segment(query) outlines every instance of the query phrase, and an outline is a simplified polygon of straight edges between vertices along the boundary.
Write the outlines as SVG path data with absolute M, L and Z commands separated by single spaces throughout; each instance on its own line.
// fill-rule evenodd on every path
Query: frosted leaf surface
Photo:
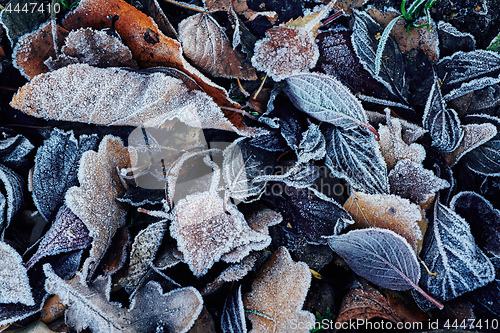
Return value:
M 266 72 L 274 81 L 280 81 L 293 74 L 309 70 L 315 66 L 319 55 L 319 51 L 311 35 L 306 31 L 299 29 L 290 28 L 283 26 L 276 26 L 266 31 L 266 37 L 260 40 L 255 44 L 254 55 L 251 60 L 253 65 L 257 70 Z
M 85 248 L 92 243 L 89 235 L 89 231 L 85 225 L 67 206 L 63 205 L 57 214 L 50 228 L 41 240 L 39 244 L 36 252 L 31 258 L 26 265 L 28 269 L 33 266 L 40 259 L 47 256 L 57 255 L 56 254 Z
M 268 246 L 271 240 L 269 236 L 256 232 L 249 227 L 243 216 L 232 203 L 225 203 L 215 192 L 203 192 L 196 194 L 189 195 L 178 202 L 174 209 L 174 219 L 170 226 L 170 233 L 177 241 L 179 250 L 183 253 L 185 261 L 196 276 L 204 275 L 213 264 L 220 260 L 222 256 L 240 247 L 245 247 L 245 251 L 238 253 L 239 258 L 233 258 L 236 262 L 240 260 L 252 250 L 259 250 Z
M 229 40 L 221 26 L 208 14 L 201 13 L 188 17 L 179 23 L 179 38 L 182 44 L 184 54 L 202 71 L 210 74 L 216 77 L 237 78 L 249 80 L 255 80 L 257 77 L 255 70 L 246 60 L 243 54 L 233 49 Z
M 241 290 L 241 284 L 238 288 L 234 288 L 230 293 L 226 299 L 222 312 L 221 321 L 221 326 L 223 333 L 247 333 L 247 330 L 245 316 L 245 310 L 243 304 Z
M 65 198 L 67 206 L 80 218 L 88 229 L 93 240 L 89 258 L 85 261 L 84 268 L 90 270 L 83 273 L 92 273 L 107 249 L 116 230 L 124 224 L 127 207 L 115 200 L 123 195 L 126 189 L 123 185 L 117 170 L 129 167 L 129 154 L 119 138 L 109 135 L 104 137 L 99 146 L 98 152 L 92 151 L 85 152 L 82 156 L 78 173 L 79 186 L 71 187 L 67 192 Z
M 422 241 L 423 235 L 419 223 L 423 218 L 422 213 L 418 205 L 412 203 L 408 200 L 395 195 L 389 195 L 379 194 L 371 195 L 359 192 L 354 192 L 344 205 L 344 207 L 353 217 L 356 222 L 353 226 L 360 228 L 368 228 L 372 227 L 389 229 L 400 235 L 406 239 L 416 253 Z
M 275 225 L 279 224 L 283 220 L 283 216 L 278 212 L 274 210 L 267 208 L 261 208 L 263 209 L 254 210 L 247 216 L 245 216 L 248 224 L 252 229 L 256 231 L 261 232 L 267 235 L 269 232 L 268 228 Z
M 22 167 L 27 162 L 29 158 L 28 156 L 34 147 L 28 139 L 22 135 L 13 133 L 7 130 L 0 130 L 0 160 L 3 165 L 10 168 L 15 170 Z
M 389 182 L 392 193 L 410 200 L 415 203 L 423 203 L 435 196 L 436 192 L 442 189 L 450 187 L 450 184 L 446 181 L 438 177 L 430 170 L 425 169 L 422 165 L 407 159 L 399 161 L 394 168 L 389 174 Z
M 202 2 L 206 3 L 205 4 L 206 10 L 211 11 L 228 11 L 232 7 L 237 14 L 242 15 L 248 20 L 252 21 L 259 16 L 265 16 L 273 24 L 277 18 L 277 13 L 273 11 L 258 12 L 253 10 L 249 9 L 247 4 L 247 0 L 206 0 Z
M 200 294 L 195 288 L 191 287 L 180 288 L 164 293 L 160 284 L 154 281 L 150 281 L 135 296 L 132 301 L 129 313 L 130 320 L 136 332 L 141 333 L 170 332 L 186 333 L 194 324 L 201 312 L 203 307 L 203 300 Z
M 311 274 L 308 267 L 305 263 L 301 262 L 294 263 L 288 251 L 285 247 L 280 247 L 273 255 L 269 262 L 262 266 L 252 284 L 252 291 L 244 295 L 243 301 L 246 310 L 258 311 L 269 318 L 252 313 L 246 313 L 251 322 L 253 327 L 250 333 L 278 332 L 289 333 L 309 332 L 315 321 L 314 315 L 308 311 L 301 310 L 311 283 Z M 292 327 L 292 322 L 299 323 L 302 328 Z
M 285 91 L 292 102 L 296 107 L 312 117 L 324 122 L 330 123 L 339 127 L 346 129 L 352 129 L 360 125 L 367 126 L 367 115 L 361 104 L 341 82 L 334 78 L 320 73 L 304 73 L 289 76 L 286 80 L 287 84 Z
M 78 164 L 83 153 L 88 150 L 96 148 L 98 141 L 97 135 L 83 135 L 77 140 L 74 136 L 73 131 L 65 132 L 56 128 L 52 132 L 50 136 L 37 151 L 33 173 L 33 189 L 32 194 L 35 205 L 43 217 L 50 222 L 54 217 L 58 209 L 63 203 L 64 199 L 64 195 L 69 188 L 78 184 L 77 179 Z
M 27 271 L 23 264 L 21 256 L 17 251 L 5 242 L 0 241 L 0 289 L 0 303 L 21 303 L 30 306 L 35 305 L 28 278 Z
M 373 135 L 362 128 L 356 128 L 352 130 L 345 131 L 334 126 L 330 126 L 325 133 L 327 154 L 325 163 L 330 169 L 334 176 L 347 180 L 355 190 L 370 193 L 389 193 L 389 187 L 387 175 L 387 168 L 378 144 Z
M 55 71 L 38 76 L 19 90 L 11 102 L 11 106 L 28 114 L 39 118 L 105 125 L 118 125 L 158 127 L 167 121 L 176 118 L 193 127 L 212 128 L 239 132 L 229 120 L 225 118 L 221 110 L 208 95 L 201 91 L 192 91 L 180 80 L 162 73 L 142 74 L 118 68 L 95 68 L 82 63 L 65 67 Z
M 342 235 L 329 238 L 329 244 L 332 249 L 344 259 L 355 273 L 363 277 L 369 281 L 381 287 L 396 290 L 408 290 L 414 287 L 418 282 L 420 278 L 420 267 L 416 255 L 405 239 L 391 230 L 374 228 L 368 229 L 354 230 Z
M 430 225 L 428 233 L 429 237 L 425 242 L 421 253 L 421 257 L 431 272 L 437 272 L 437 275 L 423 274 L 420 285 L 428 290 L 430 295 L 441 301 L 449 301 L 465 293 L 486 285 L 495 278 L 495 270 L 489 259 L 476 244 L 467 221 L 447 207 L 436 201 L 433 223 Z M 430 309 L 432 305 L 419 297 L 415 300 L 423 310 Z
M 24 182 L 18 174 L 1 164 L 0 165 L 0 239 L 3 239 L 3 235 L 6 229 L 9 225 L 13 217 L 22 207 L 24 203 L 24 197 L 23 190 L 25 186 Z
M 387 125 L 379 125 L 379 131 L 380 139 L 378 143 L 382 154 L 389 170 L 393 168 L 397 163 L 399 161 L 403 159 L 408 159 L 416 163 L 421 163 L 425 158 L 425 151 L 424 147 L 416 143 L 407 144 L 402 137 L 402 125 L 400 119 L 389 118 Z
M 302 135 L 302 139 L 298 145 L 297 154 L 298 163 L 308 163 L 313 160 L 319 160 L 323 159 L 326 154 L 326 142 L 324 137 L 318 125 L 311 123 L 306 131 Z
M 33 12 L 15 11 L 16 10 L 8 11 L 2 10 L 0 13 L 0 21 L 10 42 L 12 47 L 14 47 L 20 37 L 34 30 L 47 19 L 46 18 L 45 14 L 37 11 Z M 15 0 L 9 2 L 13 10 L 17 4 L 22 6 L 25 2 L 22 0 Z
M 44 322 L 40 321 L 35 321 L 33 324 L 29 325 L 24 328 L 20 329 L 17 329 L 13 331 L 8 331 L 6 332 L 15 333 L 56 333 L 56 332 L 50 329 Z
M 464 134 L 458 114 L 455 110 L 446 108 L 446 104 L 442 96 L 439 81 L 437 77 L 435 77 L 425 108 L 422 122 L 424 129 L 428 130 L 432 139 L 432 145 L 443 152 L 450 152 L 456 149 L 462 139 Z
M 56 60 L 51 59 L 46 62 L 50 70 L 54 70 L 69 64 L 82 63 L 98 67 L 131 67 L 136 68 L 137 64 L 132 58 L 132 54 L 128 48 L 123 44 L 121 40 L 116 37 L 109 34 L 104 31 L 93 30 L 92 28 L 80 28 L 69 33 L 64 42 L 64 45 L 61 50 L 61 54 Z
M 120 281 L 121 285 L 128 289 L 133 289 L 138 286 L 143 276 L 145 275 L 152 264 L 163 238 L 164 234 L 167 229 L 167 224 L 164 220 L 150 225 L 145 229 L 139 232 L 134 241 L 130 254 L 130 260 L 128 273 L 127 277 Z

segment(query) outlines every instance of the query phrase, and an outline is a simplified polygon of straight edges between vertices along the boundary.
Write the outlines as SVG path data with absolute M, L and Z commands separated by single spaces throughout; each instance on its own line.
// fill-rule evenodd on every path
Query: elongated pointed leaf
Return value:
M 432 139 L 432 145 L 443 152 L 450 152 L 456 149 L 463 137 L 464 133 L 457 112 L 452 109 L 447 109 L 440 90 L 438 78 L 435 77 L 426 105 L 423 117 L 423 125 L 424 129 L 428 130 Z
M 389 194 L 389 189 L 386 164 L 379 150 L 379 147 L 374 137 L 365 130 L 361 128 L 345 131 L 331 125 L 325 132 L 327 154 L 325 163 L 336 177 L 343 178 L 348 181 L 355 190 L 372 194 L 383 193 Z
M 334 78 L 323 74 L 315 73 L 300 73 L 286 78 L 287 84 L 285 91 L 295 106 L 312 117 L 322 121 L 327 122 L 346 129 L 352 129 L 360 125 L 366 125 L 368 121 L 366 113 L 361 104 L 341 82 Z
M 223 309 L 221 320 L 221 325 L 223 333 L 246 333 L 247 331 L 243 304 L 241 292 L 241 285 L 236 289 L 235 289 L 230 293 L 225 302 Z

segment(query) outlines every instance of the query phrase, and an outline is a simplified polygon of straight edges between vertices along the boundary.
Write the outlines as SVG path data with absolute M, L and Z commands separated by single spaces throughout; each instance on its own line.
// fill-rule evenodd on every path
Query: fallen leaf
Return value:
M 59 210 L 50 228 L 41 240 L 39 244 L 36 252 L 26 264 L 26 268 L 30 268 L 43 257 L 52 256 L 57 254 L 86 248 L 87 246 L 91 244 L 92 239 L 89 235 L 89 231 L 85 225 L 67 206 L 63 205 Z
M 35 147 L 26 137 L 21 134 L 18 134 L 13 131 L 6 128 L 0 128 L 0 163 L 13 170 L 24 170 L 27 164 L 31 164 L 31 153 Z
M 216 327 L 213 319 L 212 316 L 205 306 L 203 306 L 203 308 L 200 314 L 194 323 L 194 324 L 189 330 L 187 333 L 217 333 Z
M 355 228 L 382 228 L 391 230 L 405 238 L 415 252 L 418 253 L 421 246 L 426 224 L 420 207 L 408 200 L 392 194 L 391 195 L 379 194 L 372 195 L 354 191 L 344 205 L 345 210 L 351 214 L 356 222 L 353 226 Z
M 88 229 L 93 240 L 90 255 L 86 260 L 84 266 L 84 276 L 91 276 L 109 245 L 114 234 L 118 228 L 124 225 L 127 208 L 115 201 L 117 197 L 121 197 L 126 190 L 121 181 L 117 169 L 129 167 L 129 154 L 119 138 L 109 135 L 104 137 L 99 146 L 98 152 L 88 151 L 82 155 L 78 173 L 79 187 L 71 187 L 66 193 L 65 199 L 67 205 L 82 221 Z
M 122 227 L 118 229 L 113 238 L 111 244 L 101 260 L 100 265 L 106 277 L 113 274 L 119 270 L 125 263 L 128 253 L 129 248 L 128 247 L 130 240 L 130 236 L 128 230 L 126 226 L 122 226 Z
M 229 11 L 230 8 L 233 8 L 236 13 L 244 16 L 247 20 L 252 21 L 259 16 L 264 16 L 268 19 L 270 23 L 275 23 L 277 16 L 276 12 L 271 11 L 259 12 L 249 9 L 247 4 L 247 0 L 206 0 L 205 3 L 206 10 L 210 12 L 213 11 Z
M 29 79 L 31 79 L 38 75 L 49 71 L 49 69 L 44 63 L 48 58 L 56 56 L 56 52 L 54 49 L 54 45 L 52 33 L 51 23 L 43 26 L 36 31 L 28 35 L 21 37 L 17 45 L 13 51 L 14 64 L 16 68 L 18 68 L 22 75 Z M 57 26 L 58 41 L 63 41 L 69 32 L 60 26 Z
M 49 58 L 45 63 L 51 71 L 55 70 L 70 64 L 85 63 L 92 66 L 101 67 L 126 67 L 137 68 L 136 62 L 132 59 L 132 55 L 129 49 L 122 43 L 120 39 L 107 33 L 106 31 L 97 31 L 90 28 L 80 28 L 80 29 L 69 32 L 65 40 L 60 54 L 55 58 Z
M 471 51 L 475 50 L 476 46 L 476 41 L 474 36 L 468 32 L 464 32 L 460 31 L 450 23 L 443 21 L 439 21 L 437 24 L 437 31 L 439 38 L 439 45 L 440 53 L 441 57 L 447 57 L 452 55 L 457 52 L 462 51 Z
M 222 312 L 221 322 L 221 326 L 223 333 L 247 333 L 247 329 L 246 325 L 245 314 L 241 291 L 241 284 L 238 288 L 234 288 L 231 292 L 226 299 Z
M 176 118 L 193 127 L 214 128 L 240 132 L 224 115 L 219 107 L 202 91 L 191 91 L 181 80 L 160 73 L 152 74 L 142 74 L 118 68 L 102 68 L 92 67 L 85 64 L 76 64 L 39 76 L 23 87 L 13 98 L 11 106 L 33 116 L 41 118 L 106 125 L 118 125 L 158 127 L 167 121 Z
M 12 219 L 21 209 L 24 203 L 24 187 L 25 187 L 23 179 L 15 172 L 1 164 L 0 165 L 0 235 L 0 239 L 2 239 L 6 228 L 9 226 Z
M 33 170 L 32 185 L 32 195 L 35 205 L 40 213 L 46 221 L 51 222 L 64 201 L 64 196 L 67 190 L 72 186 L 77 185 L 77 167 L 83 153 L 88 150 L 97 148 L 98 139 L 97 135 L 83 135 L 76 139 L 73 132 L 65 132 L 56 128 L 51 133 L 49 138 L 44 141 L 42 146 L 39 147 L 35 157 L 35 165 Z
M 201 13 L 188 17 L 179 23 L 179 39 L 182 45 L 186 57 L 192 61 L 194 65 L 204 72 L 216 77 L 236 78 L 248 80 L 256 80 L 257 76 L 255 70 L 246 60 L 243 54 L 233 49 L 228 38 L 220 25 L 210 15 Z
M 280 247 L 273 255 L 268 263 L 262 266 L 252 284 L 252 291 L 244 295 L 243 301 L 247 316 L 252 323 L 253 328 L 250 332 L 256 333 L 259 332 L 309 332 L 315 321 L 314 315 L 310 312 L 301 310 L 311 283 L 311 274 L 307 265 L 301 262 L 295 263 L 292 260 L 288 251 L 285 247 Z M 291 326 L 293 322 L 298 324 L 294 327 Z
M 52 330 L 44 323 L 40 321 L 35 321 L 35 322 L 22 329 L 17 329 L 13 330 L 5 331 L 5 333 L 57 333 Z
M 50 297 L 46 300 L 42 309 L 40 313 L 40 318 L 43 323 L 50 323 L 63 316 L 65 311 L 68 308 L 62 304 L 60 298 L 56 295 Z
M 157 0 L 139 0 L 143 7 L 142 11 L 154 20 L 158 27 L 166 36 L 175 39 L 179 38 L 176 31 L 170 22 L 159 4 Z
M 27 271 L 23 264 L 22 258 L 16 250 L 6 243 L 0 240 L 0 258 L 2 258 L 2 264 L 0 267 L 0 285 L 2 286 L 0 290 L 0 303 L 19 303 L 31 306 L 35 305 L 35 303 L 28 278 Z
M 20 37 L 37 29 L 46 19 L 45 13 L 37 11 L 32 12 L 26 11 L 15 10 L 16 6 L 18 6 L 26 4 L 25 0 L 11 0 L 6 5 L 10 5 L 11 11 L 3 10 L 0 13 L 0 21 L 5 29 L 5 33 L 13 47 L 17 44 Z
M 492 257 L 491 260 L 495 268 L 495 280 L 491 282 L 485 286 L 476 290 L 471 293 L 471 301 L 473 305 L 474 309 L 474 314 L 479 318 L 483 320 L 490 318 L 496 318 L 500 313 L 500 304 L 497 300 L 499 299 L 500 295 L 500 259 L 497 257 Z
M 348 15 L 352 15 L 352 11 L 353 9 L 357 9 L 363 6 L 369 0 L 337 0 L 335 3 L 334 8 L 341 10 L 346 14 Z M 326 2 L 329 0 L 322 0 L 322 2 Z

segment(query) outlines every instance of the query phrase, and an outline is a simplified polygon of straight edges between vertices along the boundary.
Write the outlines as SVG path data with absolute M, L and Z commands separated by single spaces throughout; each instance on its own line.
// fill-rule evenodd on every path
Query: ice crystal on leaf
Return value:
M 236 13 L 244 16 L 247 20 L 252 21 L 256 18 L 260 16 L 265 16 L 271 23 L 275 22 L 278 16 L 276 12 L 272 11 L 258 12 L 248 8 L 247 0 L 205 0 L 205 6 L 208 11 L 229 11 L 232 7 Z
M 259 333 L 276 332 L 291 333 L 308 332 L 315 322 L 314 315 L 310 312 L 301 310 L 311 283 L 311 274 L 307 265 L 301 262 L 294 263 L 288 251 L 285 247 L 280 247 L 273 255 L 269 262 L 262 266 L 252 284 L 252 291 L 244 295 L 243 301 L 246 310 L 252 310 L 246 314 L 251 321 L 254 328 L 249 333 Z M 293 322 L 300 324 L 301 329 L 291 326 Z
M 2 239 L 6 228 L 8 227 L 12 219 L 18 211 L 22 208 L 24 201 L 24 193 L 23 195 L 24 184 L 23 179 L 16 173 L 0 163 L 0 239 Z
M 0 287 L 0 303 L 21 303 L 30 306 L 36 305 L 31 290 L 26 269 L 23 264 L 20 254 L 13 248 L 5 242 L 0 241 Z
M 65 197 L 67 206 L 81 219 L 88 229 L 93 240 L 90 256 L 85 263 L 85 267 L 90 269 L 89 274 L 93 271 L 107 249 L 116 230 L 124 224 L 127 208 L 116 201 L 116 197 L 122 197 L 126 190 L 119 175 L 117 170 L 129 167 L 129 154 L 119 138 L 109 135 L 104 137 L 99 146 L 98 152 L 92 151 L 85 152 L 81 158 L 78 174 L 79 186 L 70 188 L 67 192 Z

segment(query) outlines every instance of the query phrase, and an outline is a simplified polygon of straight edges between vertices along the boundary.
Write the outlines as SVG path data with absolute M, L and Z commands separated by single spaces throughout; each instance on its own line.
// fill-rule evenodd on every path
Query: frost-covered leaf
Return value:
M 345 129 L 352 129 L 361 125 L 370 128 L 368 122 L 366 113 L 361 104 L 340 81 L 332 77 L 318 73 L 304 73 L 289 76 L 286 80 L 287 84 L 285 91 L 295 106 L 312 117 L 324 122 L 330 123 Z
M 67 206 L 63 205 L 59 210 L 50 228 L 41 240 L 39 244 L 36 252 L 31 258 L 26 265 L 28 269 L 31 267 L 43 257 L 55 255 L 59 253 L 68 252 L 85 248 L 91 244 L 91 240 L 88 229 L 85 225 Z
M 252 292 L 245 294 L 243 300 L 247 315 L 251 322 L 253 327 L 252 332 L 293 332 L 297 333 L 301 332 L 306 333 L 315 322 L 314 315 L 310 312 L 301 310 L 311 283 L 311 274 L 307 265 L 302 262 L 294 263 L 288 251 L 285 247 L 280 247 L 273 255 L 269 262 L 262 266 L 257 276 L 252 283 Z M 293 322 L 299 324 L 292 328 Z
M 496 257 L 493 257 L 490 259 L 493 264 L 495 268 L 496 273 L 495 280 L 483 287 L 476 290 L 470 294 L 470 299 L 474 307 L 474 314 L 479 318 L 483 320 L 498 318 L 500 315 L 500 303 L 497 301 L 500 297 L 500 258 Z
M 203 13 L 199 13 L 185 19 L 179 23 L 179 38 L 182 44 L 184 53 L 199 69 L 213 76 L 217 77 L 236 78 L 250 80 L 255 80 L 257 77 L 255 70 L 246 60 L 243 54 L 233 49 L 230 42 L 223 29 L 210 15 Z
M 35 321 L 35 322 L 28 326 L 24 328 L 6 331 L 6 333 L 56 333 L 56 332 L 50 329 L 44 322 L 40 321 Z
M 85 261 L 84 274 L 92 274 L 108 247 L 114 234 L 118 228 L 124 225 L 127 208 L 122 204 L 116 201 L 116 197 L 120 197 L 125 193 L 126 189 L 122 183 L 118 170 L 129 167 L 129 154 L 119 138 L 109 135 L 104 137 L 99 146 L 98 152 L 88 151 L 82 155 L 78 172 L 78 178 L 80 185 L 72 187 L 67 191 L 65 196 L 66 204 L 82 221 L 88 229 L 93 240 L 89 258 Z
M 207 94 L 196 90 L 192 91 L 180 80 L 162 73 L 142 74 L 117 68 L 95 68 L 82 63 L 65 67 L 55 71 L 38 76 L 22 88 L 14 97 L 11 106 L 33 116 L 41 118 L 106 125 L 119 125 L 159 127 L 167 121 L 176 118 L 193 127 L 213 128 L 239 132 Z
M 398 162 L 394 168 L 389 174 L 389 181 L 391 192 L 392 193 L 408 199 L 415 203 L 422 203 L 427 202 L 430 198 L 435 196 L 436 192 L 442 189 L 450 187 L 450 184 L 446 181 L 438 177 L 430 170 L 425 169 L 422 165 L 407 159 L 403 159 Z
M 174 39 L 178 38 L 177 32 L 170 22 L 162 9 L 159 4 L 157 0 L 139 0 L 142 6 L 142 11 L 147 15 L 153 19 L 158 26 L 159 30 L 163 32 L 166 36 Z
M 439 45 L 440 53 L 441 57 L 446 57 L 454 54 L 459 51 L 472 51 L 476 48 L 476 44 L 475 37 L 471 33 L 465 32 L 460 31 L 450 23 L 443 21 L 439 21 L 437 24 L 437 31 L 439 38 Z
M 323 159 L 326 154 L 326 142 L 324 137 L 318 125 L 311 123 L 306 131 L 302 135 L 302 139 L 298 145 L 297 154 L 298 163 L 308 163 L 311 161 L 315 161 Z
M 123 286 L 129 290 L 132 290 L 138 286 L 143 276 L 145 275 L 152 264 L 167 228 L 167 224 L 165 220 L 155 223 L 150 225 L 136 236 L 130 252 L 130 260 L 128 274 L 120 283 Z
M 5 242 L 0 241 L 0 286 L 0 303 L 21 303 L 30 306 L 35 305 L 26 269 L 23 264 L 20 254 L 13 248 Z
M 232 7 L 237 14 L 243 15 L 247 20 L 252 21 L 259 16 L 264 16 L 273 24 L 277 18 L 277 13 L 272 11 L 258 12 L 253 10 L 249 8 L 247 4 L 247 0 L 204 0 L 205 6 L 208 11 L 228 11 Z
M 402 121 L 396 118 L 387 117 L 387 125 L 379 125 L 379 131 L 380 138 L 379 142 L 380 149 L 389 170 L 393 168 L 397 163 L 399 161 L 403 159 L 407 159 L 420 164 L 425 158 L 425 149 L 419 144 L 415 143 L 407 144 L 402 137 Z
M 252 230 L 246 222 L 242 213 L 238 211 L 235 205 L 231 203 L 225 203 L 213 190 L 189 195 L 179 201 L 173 211 L 174 219 L 170 226 L 170 233 L 177 241 L 179 250 L 183 253 L 185 261 L 196 276 L 204 275 L 213 264 L 220 260 L 222 256 L 241 247 L 246 249 L 238 254 L 238 258 L 230 261 L 237 262 L 247 255 L 252 250 L 259 250 L 268 246 L 271 240 L 269 236 Z
M 328 241 L 331 248 L 345 260 L 353 271 L 376 285 L 393 290 L 408 290 L 413 288 L 425 296 L 425 292 L 417 285 L 420 278 L 420 268 L 419 263 L 415 254 L 405 239 L 394 232 L 386 229 L 371 228 L 371 229 L 354 230 L 342 235 L 330 237 Z M 442 305 L 433 300 L 440 309 L 442 309 Z
M 22 207 L 24 203 L 24 190 L 25 184 L 21 177 L 15 172 L 1 164 L 0 165 L 0 235 L 0 239 L 3 239 L 3 235 L 6 229 L 9 225 L 13 217 Z
M 29 158 L 28 156 L 34 147 L 31 143 L 27 138 L 20 134 L 16 134 L 12 131 L 5 128 L 0 128 L 0 162 L 5 166 L 11 169 L 18 170 L 24 167 Z
M 411 246 L 413 250 L 417 253 L 422 243 L 423 233 L 426 224 L 422 222 L 423 218 L 422 213 L 419 207 L 408 200 L 392 194 L 390 195 L 379 194 L 371 195 L 359 192 L 353 192 L 348 200 L 343 204 L 346 211 L 351 214 L 356 222 L 352 227 L 359 228 L 382 228 L 391 230 L 404 237 Z
M 472 235 L 473 235 L 477 245 L 486 251 L 497 256 L 500 256 L 500 211 L 494 208 L 491 203 L 479 194 L 472 192 L 460 192 L 451 199 L 450 206 L 454 212 L 458 214 L 467 221 L 470 226 Z
M 33 188 L 32 194 L 35 205 L 43 217 L 50 222 L 54 217 L 64 200 L 64 195 L 69 188 L 78 184 L 77 177 L 78 164 L 83 153 L 88 150 L 95 149 L 98 143 L 98 139 L 97 135 L 81 135 L 78 140 L 74 137 L 73 131 L 65 132 L 56 128 L 52 132 L 50 136 L 38 150 L 35 159 L 35 163 L 32 180 Z
M 389 193 L 389 188 L 386 165 L 374 136 L 361 127 L 346 131 L 330 125 L 324 132 L 326 140 L 326 148 L 327 152 L 325 164 L 329 167 L 334 176 L 346 179 L 355 190 L 370 193 Z
M 273 164 L 269 165 L 269 162 L 273 163 L 273 154 L 258 148 L 248 145 L 248 140 L 244 138 L 240 138 L 232 143 L 224 150 L 223 155 L 222 173 L 226 188 L 232 198 L 237 200 L 246 202 L 259 197 L 266 185 L 266 181 L 258 180 L 256 178 L 263 175 L 272 173 L 274 166 Z
M 479 124 L 486 123 L 491 123 L 496 127 L 497 131 L 496 135 L 483 144 L 467 153 L 462 159 L 463 163 L 470 169 L 476 173 L 489 176 L 500 176 L 500 119 L 496 117 L 485 115 L 470 115 L 464 119 L 469 123 L 475 123 Z
M 150 281 L 135 296 L 132 301 L 129 313 L 130 322 L 136 332 L 141 333 L 170 332 L 186 333 L 194 324 L 201 312 L 203 307 L 203 300 L 200 294 L 195 288 L 191 287 L 179 288 L 164 294 L 160 284 L 154 281 Z
M 362 65 L 371 75 L 385 86 L 397 99 L 400 103 L 407 103 L 405 97 L 407 94 L 407 84 L 405 78 L 404 60 L 397 45 L 392 38 L 388 38 L 383 51 L 380 72 L 376 75 L 375 63 L 376 53 L 379 42 L 377 35 L 382 32 L 382 28 L 365 12 L 359 11 L 354 11 L 354 15 L 355 19 L 353 28 L 352 43 L 355 51 L 359 58 Z
M 447 207 L 436 201 L 433 221 L 429 227 L 421 254 L 421 257 L 431 272 L 437 272 L 437 275 L 423 274 L 419 284 L 428 291 L 430 295 L 441 301 L 449 301 L 465 293 L 476 289 L 485 285 L 493 280 L 495 276 L 494 267 L 488 258 L 475 243 L 474 239 L 467 221 Z M 417 302 L 423 310 L 433 307 L 430 303 L 418 297 Z
M 335 234 L 342 229 L 347 224 L 353 223 L 349 214 L 336 202 L 332 200 L 326 200 L 317 196 L 313 192 L 308 189 L 301 189 L 289 186 L 284 186 L 280 193 L 273 193 L 272 201 L 275 206 L 277 211 L 281 213 L 284 223 L 289 224 L 298 233 L 304 236 L 310 242 L 316 244 L 326 244 L 326 239 L 322 236 L 330 236 Z
M 432 139 L 432 145 L 443 152 L 450 152 L 456 149 L 462 139 L 464 134 L 458 114 L 455 110 L 446 108 L 446 104 L 442 96 L 439 81 L 437 77 L 435 77 L 425 108 L 422 122 L 424 129 L 428 130 Z
M 129 49 L 124 45 L 120 39 L 102 30 L 100 31 L 89 28 L 81 28 L 70 32 L 64 41 L 64 45 L 61 50 L 61 54 L 55 59 L 50 58 L 45 63 L 49 68 L 52 71 L 70 64 L 83 63 L 93 66 L 100 67 L 128 67 L 137 68 L 137 63 L 132 59 L 132 55 Z
M 241 291 L 241 284 L 238 288 L 234 288 L 227 297 L 223 308 L 221 320 L 221 326 L 223 333 L 247 333 L 247 330 L 245 316 L 245 309 L 244 309 Z
M 16 8 L 21 8 L 28 2 L 25 0 L 12 0 L 3 6 L 5 8 L 10 7 L 12 11 L 2 10 L 0 14 L 0 21 L 5 29 L 5 32 L 11 43 L 11 46 L 14 47 L 18 41 L 19 38 L 25 34 L 34 31 L 41 24 L 47 20 L 45 14 L 38 11 L 30 12 L 32 11 L 25 11 L 15 10 L 16 6 L 19 6 Z

